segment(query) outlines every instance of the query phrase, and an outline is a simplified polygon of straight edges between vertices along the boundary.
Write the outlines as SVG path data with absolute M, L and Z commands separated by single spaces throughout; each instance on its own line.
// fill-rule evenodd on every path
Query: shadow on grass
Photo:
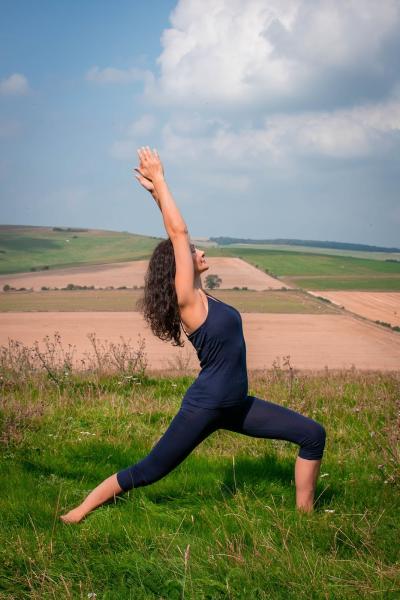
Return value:
M 278 458 L 273 454 L 267 454 L 263 458 L 243 457 L 239 457 L 235 462 L 234 469 L 232 464 L 226 469 L 224 479 L 220 487 L 220 491 L 223 497 L 228 498 L 235 495 L 236 491 L 250 491 L 259 492 L 259 484 L 262 482 L 285 485 L 288 491 L 294 487 L 294 460 Z M 321 510 L 324 506 L 329 505 L 336 494 L 337 490 L 332 489 L 330 484 L 327 485 L 318 481 L 315 497 L 316 501 L 314 506 L 315 510 Z
M 226 459 L 222 463 L 219 458 L 213 459 L 197 456 L 190 456 L 190 465 L 185 461 L 160 480 L 147 486 L 140 486 L 140 490 L 144 489 L 148 500 L 156 504 L 164 504 L 177 502 L 190 505 L 194 502 L 204 501 L 208 498 L 232 499 L 239 490 L 245 493 L 252 492 L 260 496 L 260 486 L 283 487 L 283 493 L 294 494 L 294 459 L 278 458 L 275 454 L 267 454 L 262 457 L 251 457 L 243 456 L 237 457 L 234 464 Z M 111 475 L 126 467 L 128 463 L 134 464 L 142 459 L 146 452 L 135 451 L 136 459 L 119 449 L 103 443 L 97 444 L 92 442 L 89 446 L 80 449 L 70 448 L 62 457 L 62 462 L 42 464 L 38 455 L 38 461 L 32 456 L 20 460 L 20 467 L 28 473 L 44 476 L 50 478 L 56 476 L 66 481 L 75 481 L 89 489 L 93 489 L 102 481 Z M 333 489 L 331 485 L 319 480 L 316 492 L 315 511 L 331 504 L 332 500 L 341 490 Z M 115 498 L 112 498 L 103 504 L 118 504 L 130 498 L 125 491 Z M 190 477 L 181 468 L 190 468 Z M 108 465 L 106 474 L 103 468 Z M 131 494 L 136 491 L 132 489 Z

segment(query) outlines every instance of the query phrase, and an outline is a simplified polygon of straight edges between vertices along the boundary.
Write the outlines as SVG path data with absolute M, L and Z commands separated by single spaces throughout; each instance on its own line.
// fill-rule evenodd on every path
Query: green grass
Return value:
M 72 290 L 70 291 L 13 292 L 0 294 L 0 312 L 51 311 L 134 311 L 137 300 L 143 295 L 143 290 Z M 321 301 L 301 291 L 255 291 L 215 290 L 210 292 L 221 300 L 233 305 L 242 312 L 273 313 L 314 314 L 336 313 L 340 311 L 332 305 Z
M 250 393 L 286 405 L 323 423 L 328 434 L 314 514 L 301 514 L 296 511 L 293 467 L 298 447 L 286 441 L 251 438 L 220 429 L 208 438 L 170 474 L 153 485 L 135 489 L 90 513 L 80 525 L 66 526 L 57 517 L 80 502 L 102 479 L 144 457 L 168 426 L 193 378 L 111 375 L 98 378 L 75 375 L 57 388 L 42 375 L 12 377 L 5 369 L 2 376 L 0 527 L 0 599 L 88 598 L 91 593 L 102 599 L 287 599 L 398 598 L 400 593 L 399 552 L 399 456 L 397 423 L 400 393 L 400 374 L 362 373 L 354 370 L 306 375 L 277 367 L 272 370 L 250 374 Z
M 90 230 L 86 232 L 76 232 L 54 231 L 50 228 L 40 227 L 4 227 L 0 228 L 0 274 L 10 274 L 30 271 L 34 267 L 38 269 L 47 265 L 51 268 L 55 268 L 94 264 L 104 264 L 134 260 L 147 259 L 161 238 L 150 237 L 121 232 Z

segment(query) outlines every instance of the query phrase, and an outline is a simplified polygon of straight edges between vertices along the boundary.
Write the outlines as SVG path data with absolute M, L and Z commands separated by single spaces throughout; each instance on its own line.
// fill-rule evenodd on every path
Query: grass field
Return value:
M 0 312 L 51 311 L 134 311 L 136 302 L 144 293 L 140 290 L 80 290 L 60 291 L 26 292 L 9 292 L 0 294 Z M 211 292 L 215 297 L 235 306 L 241 312 L 274 313 L 295 313 L 322 314 L 339 312 L 337 308 L 326 302 L 322 302 L 301 291 L 262 291 L 264 292 L 224 290 Z
M 90 230 L 86 232 L 76 232 L 54 231 L 50 228 L 33 227 L 19 228 L 0 226 L 0 274 L 27 272 L 33 267 L 40 268 L 47 265 L 51 268 L 56 268 L 92 264 L 105 264 L 114 262 L 145 259 L 149 258 L 152 251 L 161 239 L 151 237 L 119 232 Z
M 288 361 L 269 370 L 249 373 L 249 393 L 289 407 L 322 423 L 328 434 L 313 514 L 300 514 L 295 508 L 294 463 L 298 447 L 282 440 L 262 440 L 219 430 L 206 439 L 181 465 L 157 483 L 128 492 L 94 511 L 79 525 L 67 526 L 58 517 L 77 504 L 103 479 L 144 457 L 166 430 L 194 376 L 138 371 L 72 373 L 67 362 L 60 365 L 52 351 L 39 361 L 40 371 L 31 368 L 32 355 L 20 345 L 0 348 L 0 600 L 63 598 L 182 600 L 315 600 L 375 598 L 394 600 L 400 597 L 400 549 L 399 545 L 400 477 L 399 419 L 400 409 L 400 372 L 325 371 L 306 374 L 293 369 Z M 148 258 L 158 239 L 117 232 L 51 232 L 36 228 L 0 228 L 0 273 L 29 271 L 31 267 L 57 267 Z M 313 252 L 207 247 L 207 256 L 238 256 L 305 289 L 400 290 L 400 264 Z M 88 290 L 80 291 L 10 292 L 0 294 L 0 311 L 132 311 L 142 290 Z M 245 312 L 308 313 L 334 313 L 338 309 L 299 290 L 263 292 L 217 290 L 210 293 Z
M 313 514 L 300 514 L 295 510 L 294 463 L 298 447 L 282 440 L 262 440 L 219 430 L 206 439 L 181 465 L 157 483 L 128 492 L 89 514 L 79 526 L 60 523 L 58 516 L 81 501 L 101 480 L 144 457 L 168 426 L 193 378 L 126 374 L 63 376 L 60 386 L 41 374 L 24 375 L 23 370 L 5 368 L 2 360 L 1 381 L 1 452 L 0 599 L 33 598 L 170 599 L 321 599 L 398 598 L 400 594 L 399 537 L 400 484 L 398 434 L 400 374 L 360 373 L 354 370 L 304 376 L 280 367 L 250 375 L 250 393 L 290 407 L 321 422 L 327 430 L 327 441 Z

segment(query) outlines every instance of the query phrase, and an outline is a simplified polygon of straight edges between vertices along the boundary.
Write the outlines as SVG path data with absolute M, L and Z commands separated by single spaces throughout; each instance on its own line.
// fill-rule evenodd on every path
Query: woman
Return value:
M 313 508 L 315 489 L 325 444 L 325 428 L 317 422 L 285 407 L 248 395 L 248 385 L 246 361 L 246 349 L 240 313 L 233 307 L 204 292 L 200 275 L 208 269 L 203 252 L 190 243 L 187 227 L 165 181 L 163 167 L 156 150 L 142 147 L 138 152 L 140 160 L 137 179 L 152 194 L 162 213 L 168 237 L 156 247 L 149 262 L 143 302 L 145 319 L 150 322 L 153 333 L 164 340 L 174 340 L 176 345 L 180 345 L 180 325 L 184 326 L 185 333 L 197 352 L 201 367 L 199 376 L 186 392 L 179 410 L 166 431 L 147 456 L 137 463 L 112 475 L 97 486 L 79 506 L 59 518 L 66 523 L 79 522 L 92 510 L 116 495 L 134 488 L 151 484 L 165 476 L 184 460 L 208 435 L 220 428 L 256 437 L 287 440 L 300 445 L 295 465 L 296 506 L 300 511 L 311 512 Z

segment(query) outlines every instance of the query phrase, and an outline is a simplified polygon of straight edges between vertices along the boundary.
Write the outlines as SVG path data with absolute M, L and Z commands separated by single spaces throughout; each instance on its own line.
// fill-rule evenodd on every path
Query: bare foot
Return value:
M 64 515 L 60 516 L 60 519 L 65 523 L 77 523 L 81 521 L 84 517 L 84 516 L 81 511 L 80 511 L 76 508 L 70 511 Z

